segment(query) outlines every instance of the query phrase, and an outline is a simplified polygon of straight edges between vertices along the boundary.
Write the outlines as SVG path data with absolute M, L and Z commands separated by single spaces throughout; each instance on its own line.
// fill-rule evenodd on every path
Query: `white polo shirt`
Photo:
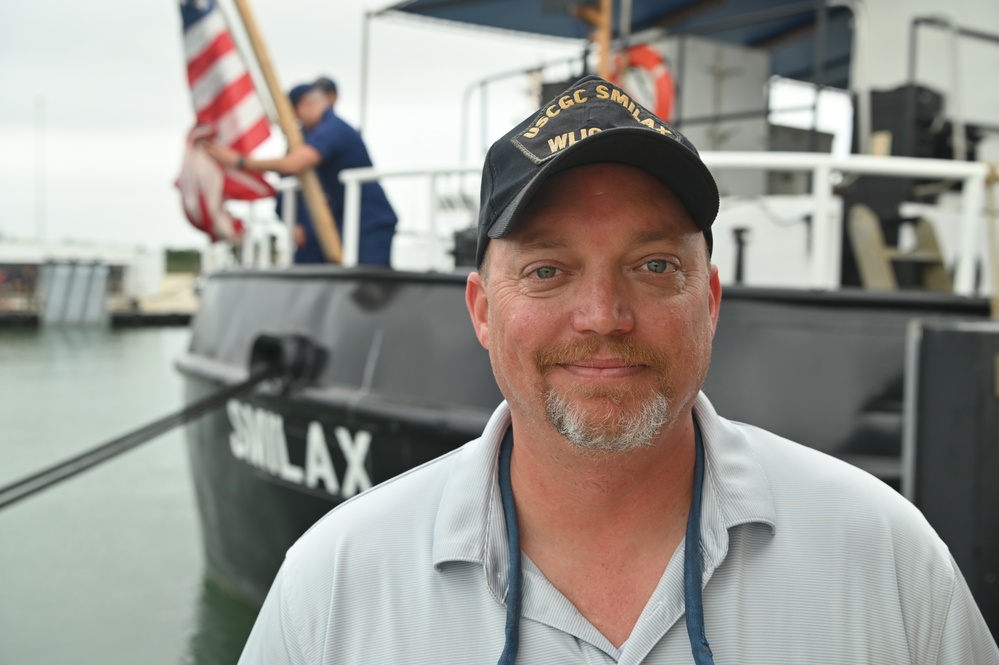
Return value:
M 999 651 L 945 545 L 911 504 L 881 481 L 850 465 L 757 428 L 719 418 L 703 393 L 694 407 L 705 445 L 706 469 L 702 507 L 703 597 L 706 632 L 717 665 L 912 664 L 999 665 Z M 444 456 L 363 493 L 329 512 L 289 550 L 245 647 L 240 664 L 489 664 L 497 662 L 504 645 L 507 542 L 497 474 L 499 445 L 511 419 L 505 402 L 497 409 L 481 437 Z M 681 542 L 627 642 L 619 651 L 598 632 L 525 556 L 518 664 L 597 663 L 691 664 L 692 658 L 683 616 L 683 546 Z

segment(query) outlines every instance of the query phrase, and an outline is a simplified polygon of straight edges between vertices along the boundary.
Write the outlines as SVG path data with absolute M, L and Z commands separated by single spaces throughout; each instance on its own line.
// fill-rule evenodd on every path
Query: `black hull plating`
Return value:
M 228 409 L 214 413 L 189 426 L 187 440 L 199 506 L 209 574 L 229 591 L 257 605 L 261 602 L 289 546 L 330 509 L 357 492 L 432 459 L 472 439 L 485 424 L 487 416 L 468 415 L 467 422 L 435 425 L 385 413 L 360 413 L 345 401 L 284 400 L 273 396 L 257 395 L 230 402 Z M 259 422 L 250 436 L 261 439 L 275 430 L 259 423 L 265 419 L 280 423 L 284 437 L 260 442 L 263 454 L 256 456 L 235 453 L 232 438 L 253 428 L 246 427 L 247 415 Z M 316 423 L 324 434 L 320 442 L 330 454 L 326 473 L 313 473 L 315 483 L 309 486 L 308 436 Z M 224 386 L 223 382 L 190 377 L 187 383 L 187 400 L 194 400 Z M 370 442 L 359 461 L 348 460 L 337 434 L 344 430 L 351 436 L 349 453 L 357 454 L 359 433 L 370 434 Z M 274 446 L 283 445 L 287 455 L 273 453 Z
M 210 575 L 231 591 L 255 603 L 261 602 L 288 547 L 312 524 L 335 505 L 362 490 L 434 458 L 478 435 L 501 396 L 492 379 L 487 355 L 476 342 L 464 308 L 462 277 L 409 275 L 373 270 L 301 269 L 278 273 L 224 274 L 210 280 L 202 296 L 202 308 L 193 323 L 191 351 L 177 363 L 186 377 L 188 402 L 246 376 L 252 343 L 259 334 L 305 334 L 330 354 L 326 366 L 314 384 L 285 399 L 272 385 L 188 426 L 187 437 Z
M 341 500 L 450 450 L 477 436 L 501 396 L 492 378 L 488 358 L 473 335 L 464 304 L 464 278 L 459 275 L 419 275 L 375 270 L 326 268 L 268 273 L 231 273 L 211 278 L 202 297 L 202 308 L 194 320 L 191 350 L 178 364 L 186 376 L 188 402 L 246 376 L 251 344 L 258 334 L 303 333 L 327 350 L 331 358 L 315 384 L 284 399 L 274 385 L 188 426 L 188 444 L 201 515 L 210 573 L 230 590 L 254 602 L 261 602 L 289 546 L 313 523 Z M 988 306 L 981 300 L 926 294 L 823 293 L 731 288 L 725 294 L 706 391 L 721 414 L 755 424 L 853 462 L 898 488 L 900 473 L 903 363 L 907 325 L 914 317 L 985 318 Z

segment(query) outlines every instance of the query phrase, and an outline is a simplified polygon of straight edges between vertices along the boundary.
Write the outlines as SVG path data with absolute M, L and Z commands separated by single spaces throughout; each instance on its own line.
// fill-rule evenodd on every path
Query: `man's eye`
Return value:
M 646 263 L 646 266 L 649 271 L 655 273 L 664 273 L 670 271 L 672 266 L 668 261 L 662 260 L 651 260 Z
M 549 279 L 555 277 L 557 273 L 557 269 L 553 267 L 549 266 L 545 266 L 535 270 L 536 276 L 542 279 Z

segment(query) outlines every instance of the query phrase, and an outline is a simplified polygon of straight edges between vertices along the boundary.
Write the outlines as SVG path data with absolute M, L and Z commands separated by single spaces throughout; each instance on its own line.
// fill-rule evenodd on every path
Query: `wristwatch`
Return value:
M 237 168 L 241 169 L 242 170 L 246 170 L 246 161 L 245 156 L 241 155 L 240 155 L 238 159 L 236 164 Z

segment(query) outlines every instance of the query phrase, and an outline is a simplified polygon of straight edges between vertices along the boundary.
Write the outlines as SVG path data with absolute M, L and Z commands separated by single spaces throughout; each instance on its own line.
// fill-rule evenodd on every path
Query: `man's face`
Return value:
M 705 239 L 674 194 L 658 180 L 642 170 L 615 164 L 598 164 L 572 169 L 552 178 L 535 198 L 513 234 L 490 242 L 482 273 L 470 275 L 466 298 L 479 340 L 489 351 L 496 379 L 513 412 L 515 427 L 542 430 L 553 427 L 576 445 L 591 449 L 624 450 L 652 443 L 660 432 L 688 412 L 706 376 L 721 293 L 717 270 L 709 265 Z

